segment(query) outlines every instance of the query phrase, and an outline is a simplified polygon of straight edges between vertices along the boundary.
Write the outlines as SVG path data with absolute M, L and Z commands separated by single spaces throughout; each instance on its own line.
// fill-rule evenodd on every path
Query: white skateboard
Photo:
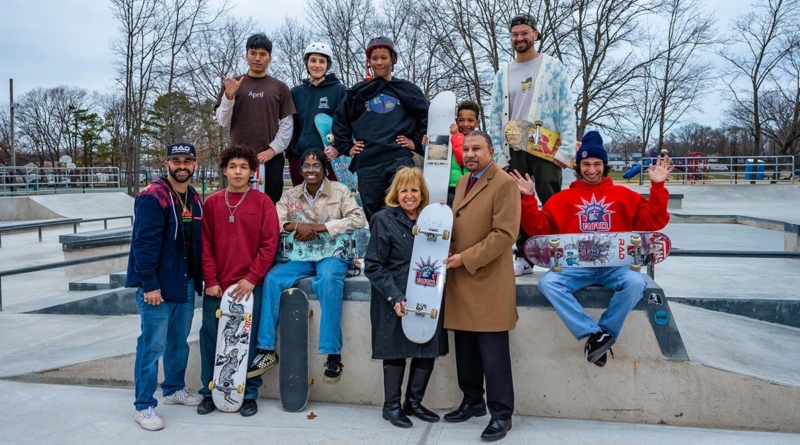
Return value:
M 423 209 L 412 231 L 414 239 L 411 262 L 406 291 L 406 300 L 408 314 L 402 318 L 403 330 L 408 339 L 416 343 L 427 343 L 433 336 L 439 321 L 442 296 L 445 284 L 446 272 L 443 260 L 448 256 L 453 219 L 452 210 L 446 205 L 434 202 Z
M 233 301 L 230 294 L 237 285 L 231 285 L 221 297 L 220 306 L 216 313 L 219 323 L 214 364 L 214 374 L 209 386 L 215 406 L 222 412 L 237 412 L 243 404 L 250 343 L 254 297 L 237 302 Z
M 252 189 L 257 190 L 265 194 L 265 185 L 264 181 L 265 171 L 265 165 L 259 162 L 259 166 L 254 175 L 251 179 L 249 184 Z
M 429 142 L 426 150 L 423 168 L 423 174 L 429 189 L 430 196 L 429 203 L 437 203 L 442 200 L 446 201 L 449 181 L 452 155 L 452 148 L 450 144 L 450 127 L 455 121 L 456 96 L 452 91 L 443 91 L 434 97 L 429 106 L 427 134 Z

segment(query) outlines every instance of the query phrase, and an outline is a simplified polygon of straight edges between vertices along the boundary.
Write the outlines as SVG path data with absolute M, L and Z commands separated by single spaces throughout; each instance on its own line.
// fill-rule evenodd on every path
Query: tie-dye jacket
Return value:
M 544 128 L 560 133 L 561 143 L 555 158 L 564 164 L 569 165 L 575 153 L 576 145 L 576 120 L 574 110 L 575 102 L 571 93 L 569 76 L 565 66 L 557 59 L 541 53 L 543 60 L 533 87 L 535 96 L 527 119 L 530 123 L 541 118 Z M 496 73 L 490 105 L 486 114 L 487 120 L 487 130 L 491 137 L 495 151 L 495 160 L 501 168 L 508 166 L 510 157 L 510 148 L 503 138 L 503 129 L 509 119 L 508 63 Z

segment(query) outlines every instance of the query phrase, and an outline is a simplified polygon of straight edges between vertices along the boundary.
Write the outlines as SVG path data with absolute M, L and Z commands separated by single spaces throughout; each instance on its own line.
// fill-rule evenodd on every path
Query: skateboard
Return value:
M 349 171 L 349 168 L 352 158 L 341 154 L 339 157 L 331 161 L 331 166 L 338 181 L 346 185 L 355 196 L 360 206 L 363 205 L 358 192 L 358 185 L 357 174 Z M 323 145 L 327 147 L 333 144 L 334 140 L 332 133 L 332 128 L 333 118 L 327 114 L 321 113 L 315 116 L 315 125 L 322 139 Z
M 252 324 L 253 298 L 236 302 L 231 298 L 230 294 L 237 285 L 232 285 L 225 292 L 221 298 L 220 307 L 216 312 L 216 316 L 219 320 L 213 378 L 209 383 L 208 387 L 212 394 L 214 404 L 221 412 L 237 412 L 243 404 Z
M 641 267 L 660 263 L 669 255 L 671 248 L 671 240 L 661 232 L 606 232 L 535 236 L 528 239 L 524 247 L 525 256 L 537 266 L 548 268 L 555 272 L 559 272 L 565 267 L 609 267 L 630 266 L 632 270 L 639 271 Z
M 504 126 L 504 139 L 509 145 L 516 150 L 523 151 L 551 162 L 554 162 L 554 157 L 559 148 L 561 143 L 560 134 L 545 128 L 542 120 L 537 120 L 533 123 L 523 120 L 511 120 Z M 574 159 L 570 167 L 574 168 Z M 580 148 L 580 141 L 576 145 Z
M 411 262 L 406 289 L 407 316 L 402 317 L 402 325 L 404 333 L 409 340 L 416 343 L 426 343 L 433 337 L 439 321 L 441 302 L 445 284 L 446 273 L 443 261 L 448 256 L 453 219 L 452 210 L 448 206 L 436 202 L 428 205 L 422 210 L 412 231 L 414 238 Z
M 255 172 L 253 177 L 250 179 L 249 184 L 252 189 L 259 191 L 263 193 L 265 192 L 264 175 L 265 177 L 265 165 L 260 163 L 259 162 L 259 167 Z
M 325 232 L 319 234 L 319 238 L 309 241 L 293 241 L 294 233 L 281 233 L 279 245 L 279 260 L 283 262 L 290 261 L 317 261 L 331 257 L 353 259 L 364 258 L 369 241 L 370 233 L 369 229 L 359 229 L 354 231 L 350 230 L 334 238 Z
M 455 121 L 456 98 L 454 93 L 450 91 L 443 91 L 435 96 L 431 101 L 429 107 L 427 132 L 429 143 L 426 150 L 423 167 L 423 174 L 429 190 L 429 203 L 437 203 L 442 200 L 446 201 L 450 174 L 450 167 L 452 156 L 452 148 L 450 142 L 450 127 Z
M 279 387 L 281 406 L 286 412 L 301 412 L 307 403 L 310 388 L 313 384 L 313 379 L 309 376 L 308 363 L 309 319 L 314 314 L 309 308 L 308 296 L 301 290 L 296 288 L 291 288 L 281 292 L 279 315 L 280 319 L 279 340 L 279 355 L 280 359 L 279 372 Z

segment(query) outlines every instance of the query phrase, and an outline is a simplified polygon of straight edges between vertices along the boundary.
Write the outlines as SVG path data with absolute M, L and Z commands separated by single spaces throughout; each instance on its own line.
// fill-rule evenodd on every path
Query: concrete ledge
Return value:
M 682 201 L 684 198 L 684 194 L 674 194 L 670 193 L 668 201 L 668 209 L 682 209 Z M 641 193 L 645 198 L 649 198 L 649 193 Z
M 671 301 L 710 310 L 752 318 L 758 320 L 800 328 L 800 301 L 796 300 L 752 299 L 730 299 L 708 298 L 672 298 Z
M 770 230 L 780 231 L 784 231 L 784 251 L 800 251 L 800 225 L 776 220 L 748 216 L 736 215 L 701 215 L 679 214 L 670 214 L 672 223 L 721 224 L 740 224 L 752 227 Z
M 62 245 L 62 250 L 66 252 L 70 251 L 79 250 L 92 249 L 100 247 L 126 245 L 130 244 L 133 230 L 132 227 L 119 228 L 90 231 L 71 234 L 59 235 L 59 241 Z

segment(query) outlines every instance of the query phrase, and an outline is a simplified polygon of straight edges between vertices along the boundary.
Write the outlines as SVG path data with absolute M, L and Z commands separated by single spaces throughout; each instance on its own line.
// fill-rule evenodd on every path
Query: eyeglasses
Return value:
M 510 34 L 512 39 L 515 39 L 521 36 L 521 37 L 526 38 L 533 35 L 533 31 L 525 31 L 521 32 L 513 32 Z
M 305 172 L 308 171 L 319 171 L 323 168 L 321 164 L 312 164 L 314 165 L 303 164 L 301 167 L 301 171 Z

